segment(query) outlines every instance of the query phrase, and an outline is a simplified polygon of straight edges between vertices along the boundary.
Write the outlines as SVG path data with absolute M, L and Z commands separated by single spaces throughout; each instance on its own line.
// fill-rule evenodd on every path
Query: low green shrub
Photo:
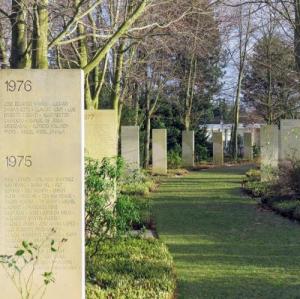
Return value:
M 287 200 L 289 201 L 285 201 L 273 202 L 272 204 L 273 208 L 274 208 L 280 212 L 284 214 L 285 214 L 293 215 L 294 212 L 297 207 L 300 207 L 300 201 L 296 200 Z
M 87 157 L 85 160 L 85 212 L 86 210 L 85 221 L 86 245 L 91 247 L 92 243 L 99 244 L 104 239 L 115 233 L 116 229 L 116 224 L 112 200 L 114 196 L 116 181 L 121 176 L 122 168 L 122 163 L 120 159 L 114 160 L 105 159 L 101 162 Z
M 141 224 L 141 208 L 136 201 L 132 198 L 126 195 L 120 195 L 117 200 L 115 207 L 116 225 L 116 227 L 119 233 L 122 233 L 128 231 L 132 228 L 134 224 Z
M 209 157 L 209 151 L 207 147 L 202 145 L 203 144 L 196 144 L 195 147 L 195 160 L 198 162 L 203 161 L 207 161 Z
M 87 266 L 87 287 L 86 291 L 87 299 L 111 298 L 126 299 L 168 299 L 172 298 L 175 288 L 175 278 L 173 270 L 173 263 L 172 258 L 164 244 L 157 240 L 149 240 L 133 238 L 115 240 L 106 240 L 92 260 Z
M 252 196 L 256 197 L 260 197 L 265 196 L 269 194 L 271 190 L 270 191 L 270 186 L 267 182 L 253 181 L 249 181 L 244 184 L 244 188 L 247 192 L 251 193 Z
M 181 165 L 182 161 L 181 156 L 179 152 L 174 150 L 172 150 L 168 152 L 168 168 L 172 169 L 176 169 L 181 167 Z
M 261 179 L 261 174 L 260 170 L 256 169 L 251 169 L 247 172 L 246 173 L 246 177 L 247 179 L 245 180 L 250 181 L 260 181 Z
M 156 184 L 153 178 L 150 177 L 145 171 L 141 170 L 132 170 L 128 169 L 121 178 L 119 182 L 119 189 L 121 194 L 132 195 L 139 195 L 144 196 L 148 195 L 151 190 L 154 189 Z

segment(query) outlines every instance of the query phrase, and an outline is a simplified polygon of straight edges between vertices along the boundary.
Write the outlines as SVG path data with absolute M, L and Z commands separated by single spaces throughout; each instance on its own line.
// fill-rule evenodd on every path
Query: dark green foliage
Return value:
M 88 277 L 87 294 L 87 299 L 109 298 L 140 299 L 169 299 L 173 295 L 175 288 L 175 279 L 173 271 L 172 259 L 165 245 L 157 240 L 150 240 L 126 238 L 119 240 L 108 240 L 103 243 L 101 249 L 87 266 Z
M 268 195 L 270 195 L 272 191 L 272 182 L 267 182 L 261 181 L 261 174 L 260 170 L 256 169 L 251 169 L 245 173 L 246 177 L 245 179 L 244 179 L 242 184 L 245 191 L 252 195 L 254 197 L 260 197 Z
M 254 197 L 260 197 L 265 196 L 268 194 L 269 194 L 271 186 L 267 182 L 255 181 L 249 181 L 244 184 L 244 189 L 248 192 Z
M 261 153 L 261 148 L 259 146 L 255 145 L 253 147 L 253 157 L 256 158 L 260 157 Z
M 181 163 L 182 161 L 180 152 L 179 152 L 175 150 L 172 150 L 168 152 L 168 168 L 173 169 L 177 169 L 181 167 Z
M 205 161 L 212 157 L 213 153 L 212 143 L 207 141 L 207 132 L 206 128 L 199 128 L 195 130 L 195 160 L 196 162 Z
M 118 161 L 113 163 L 107 159 L 104 159 L 101 164 L 99 161 L 88 158 L 85 159 L 85 195 L 86 201 L 85 208 L 86 214 L 85 221 L 86 243 L 89 247 L 93 243 L 99 244 L 100 241 L 104 239 L 115 230 L 115 221 L 114 212 L 112 204 L 112 200 L 114 199 L 115 186 L 117 178 L 120 176 L 121 167 Z
M 120 195 L 117 201 L 115 206 L 116 218 L 116 228 L 119 233 L 121 232 L 125 232 L 129 230 L 134 226 L 132 225 L 140 225 L 141 223 L 141 211 L 137 201 L 136 201 L 132 198 L 126 195 Z
M 148 195 L 151 190 L 155 187 L 155 180 L 144 171 L 139 169 L 128 169 L 124 175 L 123 175 L 119 181 L 119 189 L 121 193 L 121 194 L 134 195 Z

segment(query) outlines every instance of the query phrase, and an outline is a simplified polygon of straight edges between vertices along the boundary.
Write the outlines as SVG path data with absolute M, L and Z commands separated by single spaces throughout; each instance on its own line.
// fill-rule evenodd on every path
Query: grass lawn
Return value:
M 259 210 L 254 201 L 240 193 L 240 184 L 242 176 L 247 170 L 245 166 L 240 168 L 214 169 L 192 173 L 186 177 L 172 178 L 166 178 L 157 192 L 151 195 L 154 215 L 159 236 L 167 245 L 174 259 L 178 281 L 178 297 L 186 299 L 201 298 L 262 298 L 283 299 L 300 298 L 300 225 L 292 222 L 271 212 Z

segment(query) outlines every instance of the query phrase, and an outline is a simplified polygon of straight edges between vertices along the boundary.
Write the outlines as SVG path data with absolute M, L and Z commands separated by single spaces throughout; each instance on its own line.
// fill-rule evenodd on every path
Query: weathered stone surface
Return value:
M 278 168 L 279 150 L 279 131 L 277 126 L 273 125 L 265 125 L 261 127 L 261 134 L 260 132 L 261 138 L 261 171 L 262 181 L 266 181 L 272 178 L 272 172 Z
M 253 136 L 252 132 L 245 132 L 244 135 L 244 159 L 249 160 L 253 160 Z
M 213 160 L 214 164 L 218 165 L 222 165 L 224 162 L 224 157 L 223 138 L 223 133 L 221 132 L 213 132 Z
M 118 126 L 117 115 L 115 110 L 86 110 L 85 113 L 85 155 L 91 158 L 100 160 L 101 162 L 105 158 L 112 158 L 118 156 L 118 134 L 117 130 Z
M 280 160 L 282 161 L 292 159 L 300 160 L 300 120 L 281 120 L 280 131 L 280 142 L 279 140 L 280 148 Z
M 153 129 L 152 132 L 152 173 L 155 174 L 167 174 L 167 130 L 165 129 Z
M 1 70 L 0 75 L 0 137 L 1 141 L 0 152 L 1 157 L 0 176 L 0 255 L 8 255 L 15 254 L 17 248 L 22 247 L 22 241 L 32 242 L 37 245 L 41 246 L 34 272 L 31 294 L 36 293 L 36 298 L 41 298 L 44 282 L 43 273 L 52 271 L 56 282 L 48 284 L 44 299 L 63 298 L 79 299 L 84 297 L 84 234 L 83 225 L 84 221 L 83 120 L 83 99 L 84 77 L 82 72 L 78 70 Z M 16 288 L 1 266 L 0 275 L 1 298 L 13 299 L 22 298 Z M 53 246 L 56 250 L 62 238 L 68 239 L 58 252 L 51 251 L 50 240 L 56 241 Z M 21 271 L 21 277 L 30 277 L 31 266 Z M 51 234 L 53 227 L 57 232 Z M 22 263 L 21 256 L 18 263 Z
M 261 138 L 260 135 L 261 129 L 259 128 L 255 128 L 253 131 L 253 145 L 255 145 L 259 147 L 260 147 L 261 144 L 260 139 Z
M 139 169 L 140 167 L 140 155 L 139 134 L 139 126 L 122 126 L 121 129 L 121 154 L 127 164 L 129 168 L 135 169 Z
M 187 167 L 193 167 L 194 165 L 194 152 L 195 142 L 194 135 L 194 131 L 183 131 L 182 134 L 182 166 Z

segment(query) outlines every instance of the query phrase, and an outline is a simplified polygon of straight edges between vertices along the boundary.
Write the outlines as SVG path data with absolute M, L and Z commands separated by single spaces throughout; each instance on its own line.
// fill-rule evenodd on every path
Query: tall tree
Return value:
M 289 117 L 293 118 L 300 106 L 300 99 L 295 85 L 296 80 L 294 71 L 295 63 L 292 47 L 286 44 L 286 41 L 274 33 L 270 32 L 270 34 L 259 39 L 255 45 L 253 53 L 249 59 L 249 62 L 245 70 L 245 76 L 243 86 L 244 102 L 249 106 L 255 108 L 257 114 L 263 117 L 268 124 L 278 124 L 281 118 Z

